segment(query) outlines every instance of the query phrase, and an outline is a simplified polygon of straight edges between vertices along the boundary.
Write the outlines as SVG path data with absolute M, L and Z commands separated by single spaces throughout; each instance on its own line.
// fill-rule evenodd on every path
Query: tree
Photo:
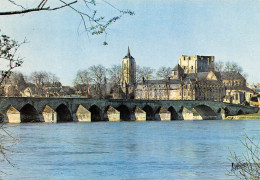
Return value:
M 128 15 L 133 16 L 135 12 L 128 10 L 120 10 L 111 4 L 106 1 L 101 1 L 117 11 L 118 15 L 107 18 L 101 15 L 98 15 L 97 6 L 102 3 L 97 3 L 97 0 L 40 0 L 36 0 L 28 7 L 25 6 L 27 2 L 20 2 L 17 0 L 8 0 L 10 7 L 17 9 L 13 11 L 12 10 L 3 12 L 0 12 L 0 16 L 7 16 L 20 14 L 24 14 L 36 12 L 40 12 L 53 11 L 59 10 L 65 8 L 70 8 L 71 11 L 79 15 L 84 29 L 86 32 L 92 35 L 98 35 L 103 34 L 107 35 L 107 30 L 109 26 L 113 23 L 117 22 L 124 15 Z M 107 41 L 104 41 L 103 45 L 107 45 Z
M 224 70 L 224 77 L 226 81 L 227 81 L 225 85 L 228 90 L 229 88 L 229 91 L 230 97 L 231 95 L 233 89 L 234 91 L 235 87 L 239 87 L 238 86 L 237 82 L 238 78 L 244 78 L 241 74 L 243 70 L 242 69 L 237 63 L 231 62 L 226 62 Z M 239 83 L 242 87 L 243 86 L 245 82 L 243 81 Z M 232 104 L 232 101 L 233 97 L 231 97 L 230 101 Z
M 146 84 L 147 90 L 147 99 L 149 99 L 150 91 L 149 84 L 149 80 L 153 78 L 153 74 L 155 70 L 150 68 L 151 67 L 143 67 L 137 66 L 137 82 L 141 83 L 139 82 L 141 82 Z
M 1 65 L 2 71 L 1 69 L 0 85 L 2 85 L 5 80 L 10 76 L 14 68 L 21 66 L 21 65 L 23 62 L 22 58 L 19 56 L 18 51 L 21 45 L 25 43 L 25 41 L 21 43 L 18 42 L 14 40 L 10 39 L 11 38 L 5 35 L 1 35 L 0 38 L 0 57 Z
M 89 70 L 79 70 L 77 73 L 76 77 L 74 81 L 74 88 L 78 91 L 80 91 L 80 94 L 83 95 L 89 96 L 89 86 L 92 81 L 92 79 L 91 79 Z
M 214 65 L 214 70 L 217 72 L 222 72 L 224 68 L 224 63 L 220 61 L 219 62 L 215 62 Z
M 4 86 L 6 87 L 3 95 L 6 96 L 21 96 L 21 92 L 27 87 L 27 82 L 26 82 L 23 74 L 18 72 L 13 72 L 10 77 L 9 79 L 4 82 Z
M 242 143 L 246 150 L 244 151 L 247 151 L 241 155 L 243 156 L 239 156 L 234 152 L 235 153 L 231 153 L 231 158 L 232 168 L 229 172 L 230 175 L 234 175 L 240 179 L 260 179 L 260 149 L 259 142 L 255 142 L 255 140 L 250 138 L 249 138 L 246 134 L 245 139 Z
M 170 84 L 169 79 L 171 75 L 172 70 L 170 69 L 172 68 L 168 67 L 163 66 L 158 69 L 156 74 L 157 78 L 159 78 L 165 80 L 166 92 L 167 90 L 166 94 L 167 92 L 167 99 L 169 99 L 169 90 L 170 86 L 169 88 Z
M 50 72 L 40 71 L 36 71 L 32 73 L 31 72 L 30 78 L 29 78 L 31 82 L 35 85 L 36 89 L 36 91 L 38 94 L 38 95 L 42 96 L 47 92 L 51 91 L 51 88 L 58 87 L 62 86 L 61 85 L 60 81 L 59 83 L 59 78 L 54 74 Z
M 59 82 L 59 78 L 54 74 L 50 72 L 42 71 L 36 71 L 32 73 L 30 78 L 33 83 L 37 86 L 39 87 L 42 86 L 55 86 L 56 83 Z
M 155 70 L 149 67 L 145 67 L 145 66 L 143 67 L 137 66 L 137 77 L 139 82 L 141 82 L 143 78 L 146 80 L 148 80 L 153 79 L 154 75 L 153 74 Z
M 117 86 L 116 87 L 120 85 L 121 77 L 121 66 L 119 65 L 113 65 L 111 68 L 107 69 L 109 75 L 109 79 L 110 83 L 114 84 L 113 85 L 113 86 Z
M 99 98 L 102 98 L 104 94 L 102 92 L 104 89 L 104 87 L 106 83 L 106 69 L 103 65 L 99 64 L 101 65 L 94 65 L 90 67 L 89 68 L 90 76 L 93 81 L 94 82 L 96 87 L 95 89 L 97 94 Z
M 168 77 L 170 77 L 172 71 L 170 67 L 167 67 L 163 66 L 159 68 L 156 73 L 157 78 L 162 79 L 168 79 Z
M 0 147 L 1 151 L 0 152 L 0 157 L 1 155 L 0 161 L 5 161 L 10 165 L 14 167 L 16 165 L 11 162 L 6 154 L 8 152 L 12 152 L 12 151 L 11 147 L 16 144 L 18 143 L 18 139 L 17 139 L 13 136 L 11 134 L 4 125 L 6 124 L 2 123 L 0 126 L 1 131 L 0 136 Z M 2 170 L 0 170 L 0 173 L 6 174 L 7 173 Z

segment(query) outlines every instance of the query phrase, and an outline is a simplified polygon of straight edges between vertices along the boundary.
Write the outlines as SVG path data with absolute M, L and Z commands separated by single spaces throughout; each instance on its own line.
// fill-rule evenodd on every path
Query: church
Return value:
M 215 56 L 202 56 L 198 55 L 188 56 L 183 55 L 179 57 L 179 62 L 172 70 L 172 75 L 165 79 L 158 79 L 154 80 L 144 79 L 141 83 L 137 83 L 136 78 L 136 63 L 134 57 L 130 54 L 130 50 L 128 47 L 128 54 L 123 58 L 121 66 L 121 87 L 122 91 L 125 95 L 124 97 L 128 99 L 136 99 L 159 100 L 201 100 L 227 102 L 239 104 L 250 101 L 250 93 L 253 92 L 246 88 L 246 80 L 241 74 L 237 73 L 231 79 L 227 72 L 218 72 L 214 70 L 214 66 Z

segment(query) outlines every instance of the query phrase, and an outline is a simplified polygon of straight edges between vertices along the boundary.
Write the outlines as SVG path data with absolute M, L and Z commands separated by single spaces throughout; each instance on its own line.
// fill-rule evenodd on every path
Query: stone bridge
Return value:
M 192 101 L 162 100 L 137 100 L 115 99 L 97 99 L 75 98 L 42 98 L 20 97 L 2 97 L 0 100 L 0 112 L 2 121 L 12 123 L 35 122 L 83 122 L 106 121 L 135 121 L 158 120 L 209 120 L 222 119 L 228 115 L 233 115 L 253 113 L 257 112 L 258 108 L 254 107 L 230 104 L 221 102 L 205 101 Z

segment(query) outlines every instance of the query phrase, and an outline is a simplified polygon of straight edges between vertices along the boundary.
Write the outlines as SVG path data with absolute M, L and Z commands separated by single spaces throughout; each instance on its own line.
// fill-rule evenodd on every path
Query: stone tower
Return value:
M 183 69 L 185 74 L 193 73 L 204 72 L 209 72 L 214 66 L 214 56 L 201 56 L 197 55 L 191 56 L 187 56 L 182 55 L 179 59 L 179 64 L 182 68 Z
M 121 66 L 121 86 L 122 90 L 125 94 L 127 98 L 132 98 L 133 95 L 134 97 L 134 92 L 136 84 L 136 66 L 135 59 L 131 56 L 129 47 L 128 46 L 128 51 L 127 55 L 123 58 Z

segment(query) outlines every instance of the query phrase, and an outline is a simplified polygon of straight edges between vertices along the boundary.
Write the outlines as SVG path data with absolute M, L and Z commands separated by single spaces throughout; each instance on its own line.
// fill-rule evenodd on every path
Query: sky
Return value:
M 119 9 L 129 9 L 135 12 L 134 16 L 124 16 L 117 22 L 109 27 L 107 37 L 106 35 L 107 46 L 103 46 L 104 36 L 92 36 L 84 32 L 79 15 L 75 13 L 69 8 L 64 8 L 58 11 L 46 12 L 36 12 L 23 15 L 0 16 L 0 27 L 1 33 L 5 34 L 19 41 L 23 41 L 25 37 L 28 43 L 24 44 L 20 49 L 20 56 L 24 58 L 24 62 L 21 68 L 16 70 L 27 75 L 34 71 L 47 71 L 56 74 L 59 78 L 63 85 L 73 85 L 73 81 L 78 70 L 83 70 L 93 65 L 101 64 L 108 68 L 115 64 L 120 64 L 123 58 L 127 53 L 128 45 L 130 48 L 131 54 L 135 59 L 137 65 L 150 67 L 156 69 L 162 66 L 174 67 L 178 62 L 179 55 L 196 55 L 215 56 L 215 61 L 230 62 L 236 62 L 243 68 L 244 73 L 248 74 L 248 83 L 260 83 L 260 0 L 167 0 L 163 1 L 159 0 L 106 0 Z M 101 15 L 108 17 L 114 16 L 118 14 L 117 10 L 113 8 L 103 1 L 98 1 L 97 11 Z M 14 10 L 15 8 L 5 0 L 1 0 L 0 7 L 0 11 Z M 35 0 L 24 0 L 26 7 L 33 7 Z

